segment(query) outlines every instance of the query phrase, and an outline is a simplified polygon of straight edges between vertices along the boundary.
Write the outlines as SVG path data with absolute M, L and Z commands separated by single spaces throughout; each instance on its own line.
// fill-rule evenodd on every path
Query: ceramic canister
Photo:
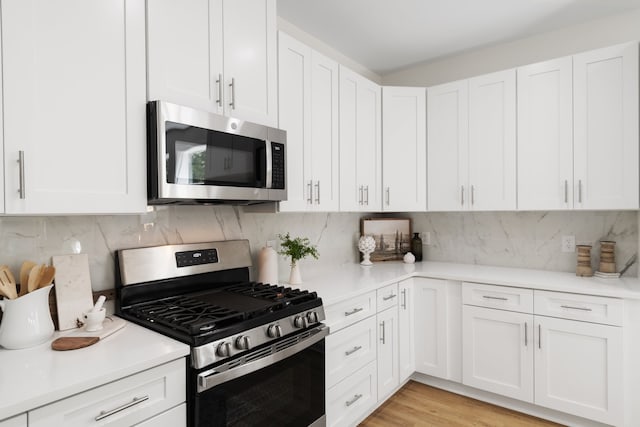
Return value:
M 0 300 L 0 308 L 4 312 L 0 324 L 0 346 L 9 349 L 18 349 L 31 347 L 47 341 L 54 334 L 54 327 L 49 308 L 49 293 L 54 285 L 50 285 L 35 290 L 15 299 L 6 299 Z

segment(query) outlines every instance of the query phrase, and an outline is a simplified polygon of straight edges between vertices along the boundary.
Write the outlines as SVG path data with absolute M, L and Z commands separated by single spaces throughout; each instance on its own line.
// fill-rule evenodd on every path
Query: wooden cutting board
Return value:
M 52 342 L 51 347 L 53 350 L 62 351 L 73 350 L 87 347 L 96 343 L 100 340 L 106 338 L 124 327 L 126 324 L 125 320 L 114 316 L 110 316 L 105 318 L 102 329 L 98 331 L 88 332 L 83 329 L 79 329 L 57 339 Z
M 88 254 L 74 254 L 72 255 L 53 256 L 52 261 L 53 265 L 56 269 L 55 284 L 58 318 L 58 328 L 62 331 L 77 328 L 77 319 L 82 319 L 83 313 L 89 310 L 93 307 L 93 299 L 90 276 Z

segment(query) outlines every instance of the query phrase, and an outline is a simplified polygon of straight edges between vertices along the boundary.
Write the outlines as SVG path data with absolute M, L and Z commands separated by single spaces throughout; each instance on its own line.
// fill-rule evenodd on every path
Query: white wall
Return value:
M 640 40 L 640 8 L 627 13 L 616 15 L 510 42 L 480 49 L 420 64 L 383 76 L 383 85 L 429 86 L 482 74 L 568 55 L 583 51 L 633 40 Z

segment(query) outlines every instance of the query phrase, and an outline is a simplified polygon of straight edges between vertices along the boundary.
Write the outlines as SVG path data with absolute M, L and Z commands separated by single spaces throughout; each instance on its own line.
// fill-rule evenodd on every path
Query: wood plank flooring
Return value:
M 558 427 L 558 424 L 466 397 L 435 388 L 414 381 L 410 381 L 397 392 L 362 423 L 359 427 L 398 427 L 423 426 L 470 427 Z

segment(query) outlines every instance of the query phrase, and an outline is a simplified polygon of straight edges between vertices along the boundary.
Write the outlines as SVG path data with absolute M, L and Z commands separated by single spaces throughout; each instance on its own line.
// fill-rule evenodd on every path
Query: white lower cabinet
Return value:
M 385 398 L 393 392 L 399 384 L 398 338 L 398 316 L 397 307 L 394 306 L 377 314 L 378 330 L 377 356 L 378 372 L 378 396 L 380 399 Z
M 135 425 L 137 427 L 171 427 L 184 425 L 187 415 L 186 402 L 180 405 L 153 417 L 143 422 Z
M 150 423 L 142 425 L 174 427 L 186 426 L 186 417 L 181 417 L 179 412 L 163 413 L 184 403 L 186 390 L 185 359 L 179 359 L 90 390 L 33 410 L 29 412 L 29 427 L 44 427 L 57 426 L 74 427 L 97 426 L 132 426 L 144 421 Z
M 25 413 L 26 414 L 22 414 L 6 419 L 0 421 L 0 427 L 27 427 L 27 414 Z
M 398 284 L 399 291 L 398 312 L 398 346 L 399 352 L 398 356 L 399 364 L 399 380 L 401 384 L 408 379 L 416 370 L 415 361 L 415 341 L 414 299 L 415 279 L 407 279 Z
M 325 345 L 326 349 L 326 385 L 329 389 L 341 380 L 361 367 L 376 360 L 377 343 L 376 326 L 376 317 L 372 316 L 350 327 L 339 331 L 327 337 Z
M 359 370 L 332 388 L 327 391 L 326 407 L 327 427 L 343 426 L 350 426 L 354 425 L 362 419 L 371 409 L 377 402 L 377 369 L 375 360 Z

